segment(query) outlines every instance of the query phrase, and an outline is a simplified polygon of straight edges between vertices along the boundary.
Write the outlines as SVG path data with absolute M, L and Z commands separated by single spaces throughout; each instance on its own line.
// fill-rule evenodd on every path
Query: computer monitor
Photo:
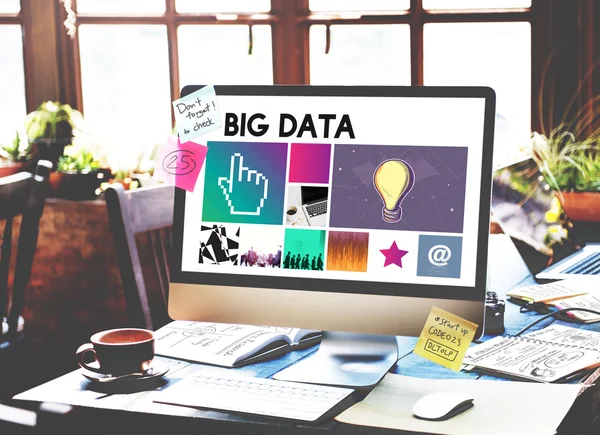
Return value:
M 277 378 L 353 386 L 375 384 L 397 360 L 396 334 L 418 336 L 433 305 L 476 323 L 482 334 L 486 288 L 495 95 L 492 89 L 480 87 L 376 87 L 264 86 L 215 86 L 223 126 L 194 140 L 209 149 L 193 193 L 177 189 L 175 196 L 172 261 L 170 279 L 169 312 L 173 319 L 298 327 L 325 331 L 319 353 L 332 363 L 326 371 L 324 360 L 302 371 L 302 364 L 318 360 L 317 355 L 293 366 L 297 371 L 277 374 Z M 290 227 L 285 224 L 288 195 L 291 186 L 328 187 L 328 214 L 326 227 Z M 241 265 L 241 256 L 251 252 L 266 259 L 281 259 Z M 185 86 L 180 95 L 186 96 L 203 86 Z

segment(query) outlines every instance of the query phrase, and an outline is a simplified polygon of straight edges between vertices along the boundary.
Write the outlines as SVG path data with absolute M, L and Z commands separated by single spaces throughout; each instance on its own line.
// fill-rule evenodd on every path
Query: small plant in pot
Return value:
M 552 188 L 562 207 L 572 221 L 600 222 L 600 138 L 593 135 L 583 140 L 577 140 L 574 134 L 568 131 L 556 130 L 547 138 L 534 132 L 533 143 L 533 155 L 548 185 Z
M 15 137 L 10 144 L 0 145 L 0 177 L 11 175 L 24 169 L 26 163 L 31 157 L 31 147 L 27 140 L 24 140 L 17 130 Z
M 600 95 L 595 95 L 575 106 L 587 81 L 591 79 L 595 65 L 578 84 L 577 90 L 562 110 L 559 122 L 554 122 L 556 113 L 553 103 L 552 88 L 545 89 L 546 75 L 549 71 L 551 56 L 544 67 L 538 100 L 540 128 L 540 134 L 534 132 L 532 136 L 532 154 L 546 182 L 553 192 L 567 216 L 569 221 L 600 222 L 600 116 Z M 545 93 L 550 93 L 550 99 L 547 105 L 544 100 Z M 546 120 L 543 113 L 547 114 Z
M 106 176 L 105 171 L 101 169 L 100 163 L 94 156 L 92 152 L 73 145 L 70 145 L 64 148 L 64 155 L 58 159 L 56 172 L 51 173 L 50 178 L 50 184 L 54 195 L 71 200 L 84 200 L 95 199 L 97 195 L 97 190 Z
M 83 122 L 83 117 L 81 113 L 73 108 L 69 105 L 51 101 L 47 101 L 40 104 L 36 111 L 30 113 L 26 116 L 25 123 L 26 134 L 30 143 L 34 146 L 37 159 L 45 159 L 51 161 L 55 166 L 58 160 L 63 154 L 64 148 L 72 142 L 74 131 L 81 130 Z

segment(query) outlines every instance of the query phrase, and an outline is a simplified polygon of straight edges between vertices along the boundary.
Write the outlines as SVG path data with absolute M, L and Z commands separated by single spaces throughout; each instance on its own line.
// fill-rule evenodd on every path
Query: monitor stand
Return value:
M 338 332 L 323 332 L 321 343 L 316 353 L 275 374 L 272 378 L 280 380 L 339 386 L 354 388 L 363 388 L 375 386 L 398 360 L 398 348 L 395 336 L 387 335 L 378 335 Z

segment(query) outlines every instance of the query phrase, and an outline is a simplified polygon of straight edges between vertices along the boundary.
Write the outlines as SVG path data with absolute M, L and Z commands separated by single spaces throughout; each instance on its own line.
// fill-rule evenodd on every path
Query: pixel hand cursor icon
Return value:
M 243 162 L 244 158 L 240 153 L 236 153 L 231 156 L 229 177 L 218 177 L 218 184 L 224 195 L 231 215 L 248 215 L 259 216 L 267 198 L 268 194 L 268 180 L 262 173 L 244 166 Z

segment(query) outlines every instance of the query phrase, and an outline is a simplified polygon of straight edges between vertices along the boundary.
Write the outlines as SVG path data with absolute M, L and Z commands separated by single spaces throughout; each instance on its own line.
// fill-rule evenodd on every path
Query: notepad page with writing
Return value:
M 349 424 L 419 432 L 428 432 L 445 435 L 455 434 L 468 435 L 498 435 L 513 434 L 546 435 L 553 434 L 574 402 L 581 387 L 580 385 L 566 385 L 456 379 L 442 380 L 415 378 L 391 374 L 387 374 L 378 386 L 362 401 L 356 404 L 336 417 L 338 421 Z M 474 407 L 448 420 L 435 422 L 416 419 L 412 414 L 412 408 L 417 401 L 426 394 L 445 391 L 466 393 L 474 397 Z M 510 416 L 510 418 L 499 418 L 499 416 Z M 523 411 L 526 403 L 526 412 Z

